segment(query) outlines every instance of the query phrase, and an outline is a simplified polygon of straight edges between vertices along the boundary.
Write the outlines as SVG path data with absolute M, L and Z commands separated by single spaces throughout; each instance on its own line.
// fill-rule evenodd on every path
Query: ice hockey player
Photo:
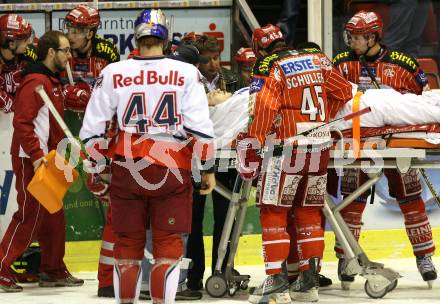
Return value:
M 361 89 L 373 88 L 373 77 L 380 87 L 390 87 L 402 93 L 421 94 L 423 90 L 429 88 L 425 74 L 420 68 L 415 58 L 395 50 L 390 50 L 380 42 L 384 31 L 381 16 L 374 12 L 359 11 L 346 23 L 344 35 L 347 43 L 351 50 L 337 54 L 333 60 L 334 65 L 348 81 L 358 84 Z M 389 194 L 396 199 L 405 220 L 405 225 L 408 237 L 412 245 L 418 269 L 424 280 L 430 282 L 437 278 L 437 274 L 431 258 L 435 249 L 430 225 L 421 194 L 422 190 L 420 181 L 421 173 L 416 169 L 412 169 L 403 174 L 394 169 L 385 169 L 384 173 L 388 180 Z M 359 240 L 362 216 L 370 190 L 359 197 L 351 204 L 342 210 L 341 214 L 355 237 Z M 349 195 L 367 180 L 367 176 L 363 171 L 355 169 L 346 169 L 341 181 L 341 191 L 343 195 Z M 345 261 L 342 248 L 337 242 L 335 249 L 339 260 L 338 275 L 341 282 L 352 282 L 355 277 L 345 274 Z
M 80 136 L 89 146 L 104 135 L 106 122 L 116 113 L 119 127 L 118 139 L 113 156 L 110 196 L 112 207 L 112 228 L 116 235 L 114 250 L 114 284 L 117 303 L 137 303 L 141 273 L 141 263 L 144 253 L 147 225 L 151 225 L 152 232 L 154 264 L 150 276 L 150 292 L 153 303 L 174 303 L 179 274 L 179 262 L 183 254 L 183 244 L 181 234 L 189 232 L 192 206 L 191 165 L 191 156 L 194 150 L 202 159 L 212 156 L 212 147 L 208 144 L 213 135 L 206 96 L 197 68 L 192 65 L 163 57 L 163 47 L 168 38 L 167 22 L 162 10 L 146 9 L 136 18 L 134 36 L 141 55 L 125 61 L 111 64 L 103 70 L 95 85 L 93 95 L 86 111 Z M 201 176 L 205 193 L 211 192 L 215 185 L 214 173 L 203 172 Z
M 91 90 L 102 69 L 110 63 L 116 62 L 120 60 L 119 51 L 111 41 L 103 39 L 97 36 L 97 31 L 100 24 L 100 15 L 98 10 L 89 6 L 84 4 L 80 4 L 66 14 L 65 19 L 65 31 L 71 45 L 72 51 L 72 56 L 69 62 L 75 84 L 65 86 L 66 104 L 66 108 L 73 111 L 84 112 L 90 98 Z M 63 82 L 68 83 L 67 75 L 63 74 Z
M 279 303 L 289 303 L 293 300 L 298 301 L 318 301 L 319 272 L 324 246 L 324 232 L 321 224 L 322 216 L 321 210 L 326 192 L 327 168 L 329 157 L 330 134 L 327 129 L 316 132 L 282 151 L 277 149 L 263 160 L 257 153 L 256 149 L 264 146 L 273 151 L 273 144 L 289 138 L 312 127 L 324 124 L 344 104 L 352 98 L 351 86 L 332 66 L 330 61 L 320 50 L 312 49 L 295 51 L 288 48 L 278 27 L 270 25 L 254 30 L 252 40 L 254 53 L 258 58 L 253 71 L 254 76 L 250 89 L 251 117 L 247 134 L 241 134 L 237 146 L 240 174 L 245 180 L 259 178 L 257 189 L 257 205 L 261 208 L 260 215 L 265 266 L 267 277 L 261 285 L 254 290 L 249 299 L 250 303 L 265 303 L 272 301 Z M 287 275 L 282 269 L 282 265 L 287 259 L 289 255 L 296 258 L 299 264 L 299 277 L 289 286 Z M 295 235 L 287 232 L 287 225 L 294 225 Z M 289 210 L 293 217 L 288 219 Z
M 32 25 L 22 17 L 15 14 L 8 14 L 0 16 L 0 110 L 7 114 L 13 110 L 13 101 L 17 88 L 21 82 L 21 70 L 30 62 L 35 62 L 37 59 L 36 51 L 32 43 Z

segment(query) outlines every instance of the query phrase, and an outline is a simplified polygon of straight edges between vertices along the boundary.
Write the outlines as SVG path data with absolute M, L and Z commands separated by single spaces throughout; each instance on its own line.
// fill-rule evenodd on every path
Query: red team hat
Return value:
M 243 47 L 239 49 L 234 57 L 234 59 L 241 68 L 252 68 L 254 65 L 256 61 L 256 57 L 254 53 L 251 48 L 245 48 Z
M 184 35 L 185 36 L 181 39 L 183 43 L 184 42 L 195 42 L 199 37 L 203 36 L 203 33 L 197 32 L 189 32 Z
M 14 14 L 8 14 L 0 16 L 0 41 L 3 43 L 8 40 L 14 41 L 15 40 L 20 40 L 27 39 L 31 36 L 32 32 L 32 26 L 22 17 L 18 15 Z
M 352 35 L 365 35 L 374 33 L 378 33 L 379 40 L 382 36 L 383 30 L 383 24 L 382 19 L 379 14 L 375 13 L 376 12 L 359 11 L 347 22 L 345 26 L 345 30 Z
M 98 27 L 100 23 L 100 16 L 98 10 L 89 6 L 81 4 L 77 6 L 73 9 L 66 15 L 65 20 L 69 26 L 73 27 L 84 28 L 89 28 L 89 29 Z
M 261 28 L 257 28 L 253 33 L 252 40 L 252 49 L 255 55 L 259 57 L 259 50 L 268 48 L 271 44 L 277 41 L 284 41 L 283 35 L 279 27 L 269 24 Z

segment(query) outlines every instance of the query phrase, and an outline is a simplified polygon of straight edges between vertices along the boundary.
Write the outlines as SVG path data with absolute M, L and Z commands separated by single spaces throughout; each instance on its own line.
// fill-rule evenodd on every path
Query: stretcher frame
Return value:
M 345 271 L 349 275 L 359 274 L 366 279 L 364 290 L 370 298 L 382 298 L 396 287 L 400 274 L 390 268 L 386 268 L 383 264 L 371 261 L 358 243 L 340 214 L 341 210 L 374 185 L 383 176 L 383 170 L 389 168 L 396 169 L 403 173 L 407 172 L 410 168 L 419 169 L 440 169 L 440 161 L 426 160 L 426 156 L 440 155 L 440 149 L 400 148 L 388 148 L 381 150 L 360 150 L 360 158 L 355 158 L 352 150 L 345 150 L 342 141 L 340 149 L 332 150 L 330 154 L 329 168 L 340 170 L 344 168 L 353 168 L 370 169 L 368 174 L 369 179 L 351 194 L 345 197 L 337 206 L 331 197 L 327 195 L 323 211 L 344 251 L 347 262 Z M 205 287 L 209 295 L 213 297 L 223 297 L 227 292 L 231 297 L 240 289 L 247 289 L 250 276 L 236 273 L 233 269 L 233 264 L 246 214 L 247 204 L 252 185 L 251 181 L 243 181 L 238 174 L 232 192 L 219 183 L 214 190 L 231 200 L 218 249 L 218 257 L 213 275 L 206 281 Z M 222 168 L 226 166 L 235 167 L 236 154 L 234 150 L 218 150 L 216 157 L 216 162 Z M 230 252 L 225 271 L 220 270 L 226 255 L 229 239 L 230 241 Z M 341 283 L 343 289 L 349 289 L 349 285 Z

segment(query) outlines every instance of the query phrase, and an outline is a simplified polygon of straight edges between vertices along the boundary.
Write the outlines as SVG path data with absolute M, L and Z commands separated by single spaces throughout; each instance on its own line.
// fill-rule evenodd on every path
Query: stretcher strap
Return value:
M 353 145 L 353 150 L 354 158 L 359 158 L 360 156 L 360 116 L 356 116 L 352 119 L 352 123 Z M 352 112 L 356 112 L 359 111 L 360 105 L 360 98 L 363 93 L 359 91 L 355 94 L 355 95 L 353 99 Z

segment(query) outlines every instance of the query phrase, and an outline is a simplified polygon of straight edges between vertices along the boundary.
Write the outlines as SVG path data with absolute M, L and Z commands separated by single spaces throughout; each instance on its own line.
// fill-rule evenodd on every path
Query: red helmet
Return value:
M 66 15 L 65 20 L 70 26 L 75 27 L 82 28 L 86 28 L 90 29 L 99 27 L 100 21 L 100 16 L 98 10 L 89 6 L 81 4 L 77 6 L 73 9 Z
M 234 57 L 235 60 L 240 67 L 251 67 L 255 64 L 256 60 L 256 57 L 254 53 L 251 48 L 245 48 L 243 47 L 239 49 Z
M 259 50 L 268 48 L 271 44 L 277 41 L 284 41 L 283 35 L 279 27 L 275 26 L 271 24 L 269 24 L 264 27 L 255 29 L 253 33 L 252 40 L 252 49 L 255 55 L 259 57 Z
M 0 17 L 0 40 L 2 43 L 8 40 L 20 40 L 27 39 L 31 36 L 32 32 L 32 28 L 30 24 L 22 17 L 18 15 L 14 14 L 7 14 Z
M 352 35 L 363 35 L 375 33 L 378 33 L 379 40 L 382 36 L 383 30 L 383 24 L 382 19 L 379 14 L 375 13 L 376 12 L 359 11 L 347 22 L 345 26 L 345 30 Z

